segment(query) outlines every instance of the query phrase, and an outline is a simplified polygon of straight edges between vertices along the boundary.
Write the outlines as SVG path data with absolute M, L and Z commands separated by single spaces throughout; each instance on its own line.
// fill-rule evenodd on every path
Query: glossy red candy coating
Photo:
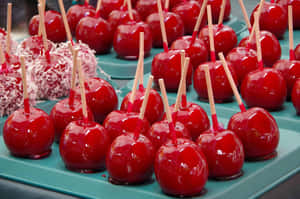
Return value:
M 141 19 L 145 21 L 148 16 L 153 13 L 158 12 L 157 4 L 157 0 L 138 0 L 137 5 L 136 3 L 136 8 L 135 8 L 141 17 Z M 162 6 L 163 8 L 163 4 L 162 2 Z
M 191 46 L 192 40 L 192 36 L 184 36 L 179 38 L 172 43 L 171 48 L 173 50 L 185 50 L 186 54 L 186 56 L 190 57 L 190 61 L 193 66 L 193 70 L 194 69 L 200 64 L 207 61 L 208 61 L 209 54 L 208 56 L 208 50 L 205 43 L 200 39 L 196 38 L 193 44 Z
M 102 123 L 108 114 L 114 110 L 117 109 L 118 103 L 118 99 L 115 91 L 113 87 L 106 81 L 100 78 L 96 77 L 92 78 L 90 78 L 85 80 L 85 91 L 87 100 L 87 104 L 93 112 L 95 121 L 99 123 Z M 76 96 L 80 98 L 80 90 L 78 86 L 76 89 Z
M 294 106 L 298 115 L 300 115 L 300 79 L 298 79 L 295 83 L 293 88 L 291 98 Z
M 196 1 L 188 1 L 186 2 L 182 2 L 172 9 L 173 10 L 171 11 L 180 16 L 184 24 L 185 35 L 186 34 L 191 34 L 193 33 L 196 22 L 201 8 L 201 5 Z M 204 16 L 201 23 L 200 28 L 204 26 L 207 22 L 207 18 L 204 14 Z
M 161 120 L 164 111 L 162 99 L 160 95 L 156 90 L 152 89 L 151 88 L 149 95 L 148 101 L 145 113 L 145 116 L 150 123 L 151 124 L 157 121 Z M 131 111 L 139 113 L 143 102 L 145 93 L 145 89 L 138 89 L 135 95 L 135 99 L 132 105 L 132 109 Z M 128 107 L 129 100 L 131 93 L 130 91 L 123 99 L 121 106 L 121 110 L 126 111 L 127 111 Z
M 151 179 L 153 172 L 153 166 L 155 155 L 155 151 L 153 146 L 150 140 L 145 136 L 141 134 L 139 136 L 136 140 L 133 134 L 124 134 L 126 135 L 121 135 L 114 140 L 107 154 L 106 163 L 107 170 L 109 174 L 113 181 L 120 183 L 127 184 L 135 184 L 142 183 Z
M 208 65 L 209 67 L 212 84 L 213 91 L 214 95 L 214 98 L 216 102 L 224 102 L 229 101 L 232 99 L 233 93 L 225 72 L 223 67 L 221 61 L 218 61 L 214 62 L 207 62 L 198 66 L 196 70 L 194 72 L 193 83 L 194 81 L 194 87 L 196 91 L 201 99 L 208 99 L 208 96 L 206 84 L 205 74 L 204 70 L 203 65 Z M 228 65 L 230 71 L 237 86 L 238 84 L 237 79 L 235 73 L 235 72 L 231 66 L 232 65 Z
M 214 40 L 215 50 L 216 54 L 220 52 L 224 52 L 222 53 L 226 56 L 228 52 L 234 48 L 237 44 L 237 38 L 236 34 L 232 28 L 228 26 L 224 25 L 220 24 L 222 25 L 213 25 L 213 30 Z M 199 39 L 202 39 L 205 43 L 208 49 L 210 49 L 209 40 L 209 35 L 208 26 L 204 26 L 206 27 L 202 28 L 199 34 Z
M 280 136 L 278 127 L 276 121 L 270 113 L 264 109 L 255 107 L 243 112 L 239 112 L 233 115 L 230 119 L 228 125 L 228 129 L 234 132 L 239 137 L 243 144 L 246 159 L 249 158 L 257 158 L 269 155 L 275 151 L 278 145 Z
M 184 34 L 184 25 L 182 20 L 179 15 L 176 14 L 171 12 L 163 12 L 165 26 L 168 44 L 171 45 L 171 43 Z M 152 32 L 153 44 L 154 47 L 158 48 L 163 46 L 162 35 L 160 25 L 159 13 L 153 13 L 147 17 L 146 22 L 149 26 Z
M 148 121 L 144 118 L 143 120 L 139 119 L 139 113 L 120 111 L 112 111 L 106 118 L 103 123 L 104 129 L 105 127 L 110 137 L 111 142 L 117 137 L 123 134 L 130 133 L 135 133 L 135 130 L 139 127 L 140 128 L 138 132 L 145 135 L 150 127 L 150 125 Z
M 182 108 L 181 108 L 176 112 L 174 112 L 174 110 L 175 104 L 170 107 L 173 112 L 172 115 L 173 119 L 183 124 L 188 130 L 191 136 L 192 140 L 196 140 L 201 133 L 209 129 L 210 125 L 210 122 L 206 112 L 205 111 L 202 107 L 197 104 L 190 102 L 188 102 L 186 107 Z
M 118 25 L 125 24 L 131 21 L 129 14 L 130 13 L 126 10 L 113 10 L 109 15 L 107 20 L 111 27 L 113 31 L 113 33 L 116 29 Z M 133 9 L 132 12 L 134 22 L 135 21 L 141 21 L 139 14 L 136 10 Z
M 133 22 L 128 22 L 127 24 L 119 25 L 116 30 L 114 36 L 113 46 L 115 50 L 119 57 L 127 59 L 137 59 L 139 54 L 139 34 L 140 32 L 144 32 L 144 50 L 145 56 L 149 56 L 152 46 L 152 38 L 151 31 L 149 27 L 146 23 L 142 22 L 137 22 L 131 21 Z
M 248 107 L 260 107 L 264 108 L 268 110 L 277 110 L 281 108 L 287 96 L 287 91 L 286 84 L 284 78 L 280 72 L 272 68 L 265 68 L 262 70 L 256 70 L 249 73 L 244 79 L 241 85 L 241 94 L 244 100 Z
M 102 54 L 110 52 L 111 46 L 112 48 L 113 36 L 113 32 L 109 23 L 105 20 L 100 17 L 97 18 L 88 16 L 83 18 L 78 22 L 76 29 L 76 40 L 79 41 L 81 40 L 82 42 L 87 44 L 90 48 L 96 51 L 96 54 Z
M 73 121 L 79 120 L 83 120 L 84 118 L 82 111 L 82 106 L 81 101 L 77 100 L 74 100 L 74 102 L 72 106 L 70 106 L 70 102 L 69 98 L 67 98 L 62 100 L 55 104 L 55 105 L 52 109 L 49 115 L 53 122 L 55 131 L 55 141 L 58 142 L 63 132 L 68 124 Z M 94 121 L 94 119 L 93 114 L 89 107 L 87 107 L 88 116 L 88 120 L 90 121 Z
M 295 52 L 295 56 L 296 60 L 300 60 L 300 44 L 298 44 L 295 49 L 294 52 Z
M 167 143 L 160 147 L 156 154 L 154 169 L 155 167 L 155 175 L 158 182 L 163 191 L 168 194 L 178 196 L 192 196 L 201 194 L 205 185 L 207 181 L 208 175 L 208 166 L 205 157 L 198 146 L 192 141 L 187 139 L 182 138 L 178 138 L 176 145 L 169 141 Z
M 181 51 L 177 50 L 170 50 L 167 52 L 163 52 L 156 55 L 153 59 L 152 63 L 151 74 L 154 76 L 155 84 L 158 85 L 158 79 L 163 78 L 167 91 L 177 91 L 179 84 L 181 76 Z M 189 67 L 187 73 L 187 85 L 188 87 L 191 83 L 192 69 L 192 66 L 190 62 Z
M 95 16 L 95 9 L 93 6 L 89 5 L 84 5 L 76 4 L 69 8 L 69 9 L 67 12 L 67 17 L 68 23 L 70 27 L 70 29 L 73 35 L 75 34 L 76 28 L 76 27 L 78 23 L 83 17 L 90 16 L 92 17 Z
M 260 31 L 260 40 L 262 52 L 262 56 L 263 62 L 265 66 L 272 67 L 272 66 L 276 61 L 280 59 L 281 55 L 281 47 L 279 42 L 275 36 L 271 32 L 265 31 Z M 247 36 L 240 41 L 239 46 L 242 47 L 248 47 L 248 36 Z M 254 39 L 250 42 L 250 43 L 249 47 L 254 50 L 256 50 L 256 43 Z
M 40 19 L 39 15 L 34 15 L 30 20 L 28 27 L 28 33 L 32 36 L 38 34 L 39 24 L 39 17 Z
M 114 10 L 119 10 L 122 6 L 124 1 L 122 0 L 102 0 L 101 5 L 100 14 L 102 18 L 107 19 L 108 19 L 109 14 Z
M 287 96 L 290 97 L 295 82 L 297 78 L 300 78 L 300 61 L 281 60 L 278 60 L 272 67 L 281 72 L 286 82 L 287 88 Z
M 59 146 L 60 154 L 65 165 L 68 169 L 80 172 L 93 172 L 105 169 L 105 158 L 108 150 L 110 146 L 110 140 L 107 131 L 102 126 L 95 122 L 89 121 L 78 120 L 72 122 L 68 124 L 61 137 Z
M 207 4 L 210 5 L 211 5 L 212 12 L 212 16 L 213 22 L 214 24 L 218 23 L 219 15 L 221 9 L 221 5 L 223 0 L 208 0 Z M 227 0 L 226 3 L 225 11 L 224 13 L 224 17 L 223 21 L 228 21 L 230 17 L 231 8 L 231 4 L 230 0 Z M 198 0 L 202 6 L 203 1 L 204 0 Z
M 266 30 L 272 32 L 277 38 L 281 39 L 283 36 L 288 26 L 288 16 L 286 11 L 284 7 L 278 4 L 269 2 L 265 2 L 262 8 L 259 23 L 261 31 L 262 30 Z M 250 19 L 252 25 L 254 21 L 254 17 L 253 13 L 258 9 L 259 5 L 260 4 L 258 4 L 253 11 L 251 16 Z
M 245 47 L 238 47 L 233 49 L 227 54 L 226 59 L 226 60 L 234 69 L 235 73 L 236 73 L 239 84 L 241 84 L 242 81 L 247 74 L 252 71 L 258 69 L 258 64 L 256 51 L 253 50 Z
M 172 133 L 170 133 L 169 124 L 167 120 L 163 120 L 153 124 L 146 134 L 147 137 L 149 138 L 153 145 L 156 151 L 164 144 L 169 140 L 173 139 L 172 138 Z M 177 138 L 182 138 L 191 139 L 191 137 L 188 129 L 180 122 L 176 121 L 176 123 L 174 123 L 174 128 Z
M 30 114 L 28 115 L 25 113 L 23 108 L 17 110 L 10 115 L 7 119 L 4 124 L 3 131 L 3 135 L 4 141 L 8 149 L 12 155 L 21 157 L 30 158 L 36 159 L 44 157 L 51 152 L 51 146 L 54 140 L 54 128 L 53 123 L 49 116 L 43 110 L 31 107 L 30 108 Z
M 293 25 L 294 29 L 299 29 L 300 27 L 300 11 L 299 13 L 300 7 L 300 0 L 276 0 L 276 4 L 277 3 L 283 6 L 284 7 L 285 7 L 287 13 L 288 11 L 288 5 L 292 5 L 293 15 Z
M 229 130 L 224 130 L 215 132 L 211 130 L 208 130 L 200 135 L 197 140 L 198 145 L 204 154 L 206 158 L 208 164 L 209 172 L 209 176 L 213 178 L 221 178 L 228 177 L 236 175 L 240 173 L 243 166 L 244 160 L 244 151 L 242 143 L 234 132 Z

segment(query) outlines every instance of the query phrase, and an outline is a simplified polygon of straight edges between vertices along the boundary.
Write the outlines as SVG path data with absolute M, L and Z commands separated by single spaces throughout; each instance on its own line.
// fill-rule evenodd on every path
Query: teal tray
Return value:
M 112 49 L 111 53 L 103 55 L 97 55 L 97 60 L 99 65 L 101 66 L 102 70 L 114 79 L 133 79 L 135 74 L 137 64 L 137 60 L 126 60 L 118 58 L 116 52 Z M 246 28 L 246 26 L 244 22 L 239 20 L 235 17 L 231 16 L 231 19 L 227 22 L 223 23 L 233 28 L 237 35 L 238 35 L 243 32 Z M 163 51 L 163 49 L 161 48 L 152 48 L 151 53 L 151 55 L 144 60 L 144 73 L 147 73 L 151 71 L 151 66 L 153 58 L 155 55 Z
M 28 184 L 84 198 L 108 198 L 115 199 L 119 198 L 144 199 L 150 199 L 154 198 L 161 199 L 173 198 L 162 193 L 161 189 L 156 181 L 147 184 L 132 186 L 123 186 L 110 184 L 108 181 L 108 175 L 106 171 L 92 174 L 83 174 L 72 172 L 66 169 L 59 155 L 58 145 L 54 144 L 52 148 L 53 150 L 52 154 L 47 158 L 39 160 L 22 159 L 11 156 L 5 146 L 2 136 L 0 136 L 0 177 L 6 178 Z M 246 162 L 243 168 L 244 174 L 242 177 L 231 181 L 219 181 L 209 180 L 205 186 L 207 192 L 205 195 L 192 198 L 211 199 L 227 199 L 254 198 L 264 193 L 285 180 L 299 171 L 300 159 L 298 156 L 300 152 L 300 134 L 284 129 L 280 129 L 281 135 L 278 151 L 278 156 L 271 160 L 260 162 Z M 221 122 L 226 123 L 227 119 L 220 118 Z

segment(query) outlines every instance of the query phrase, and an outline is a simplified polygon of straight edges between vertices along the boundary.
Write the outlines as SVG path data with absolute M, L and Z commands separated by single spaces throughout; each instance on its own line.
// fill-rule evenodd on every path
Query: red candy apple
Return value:
M 114 49 L 118 55 L 119 57 L 127 59 L 137 59 L 139 54 L 139 36 L 140 32 L 144 32 L 144 55 L 147 56 L 149 55 L 152 47 L 152 40 L 151 31 L 148 25 L 142 22 L 138 22 L 132 21 L 122 25 L 119 25 L 115 32 L 113 44 Z
M 92 78 L 90 78 L 85 80 L 85 87 L 87 102 L 87 104 L 93 112 L 95 121 L 102 123 L 103 121 L 109 113 L 116 109 L 118 104 L 118 99 L 115 91 L 113 87 L 106 81 L 100 78 L 96 77 Z M 80 97 L 80 91 L 79 86 L 76 90 L 76 95 Z
M 107 131 L 100 125 L 95 122 L 82 120 L 78 120 L 70 123 L 68 125 L 65 129 L 61 137 L 60 142 L 59 148 L 61 157 L 64 162 L 66 167 L 71 170 L 84 173 L 96 172 L 105 168 L 105 157 L 110 145 L 110 140 Z
M 88 4 L 83 5 L 77 4 L 75 5 L 73 5 L 67 12 L 67 17 L 68 23 L 70 27 L 72 34 L 75 34 L 76 28 L 77 25 L 81 18 L 88 16 L 94 16 L 95 14 L 95 8 L 92 6 Z
M 25 112 L 24 108 L 19 109 L 12 113 L 7 119 L 4 124 L 3 131 L 3 135 L 4 141 L 11 154 L 15 156 L 36 159 L 42 158 L 49 155 L 51 152 L 51 146 L 54 140 L 54 128 L 53 123 L 50 117 L 43 110 L 31 107 L 30 106 L 29 114 Z
M 195 38 L 195 40 L 192 45 L 192 36 L 183 36 L 176 40 L 172 43 L 171 48 L 173 50 L 184 50 L 187 56 L 191 58 L 190 59 L 192 65 L 194 69 L 200 64 L 204 62 L 208 61 L 208 51 L 206 45 L 201 39 Z
M 213 89 L 214 94 L 214 98 L 216 102 L 224 102 L 229 101 L 232 99 L 233 93 L 221 62 L 219 61 L 215 61 L 217 62 L 209 62 L 199 65 L 195 71 L 194 74 L 193 80 L 195 89 L 201 99 L 208 99 L 207 89 L 206 85 L 205 74 L 203 66 L 208 65 L 209 67 Z M 237 83 L 237 80 L 234 69 L 229 65 L 228 66 L 229 68 L 236 83 Z
M 157 6 L 157 0 L 138 0 L 137 4 L 136 5 L 136 9 L 140 16 L 141 16 L 142 20 L 144 20 L 144 22 L 149 15 L 158 11 Z
M 48 39 L 54 42 L 64 42 L 66 39 L 66 34 L 64 26 L 61 15 L 57 12 L 53 10 L 49 10 L 45 12 L 45 26 L 46 30 L 47 38 Z M 36 16 L 33 16 L 29 23 L 29 34 L 33 36 L 34 35 L 38 34 L 39 24 L 40 19 L 39 15 L 34 15 Z
M 122 6 L 124 2 L 124 0 L 102 0 L 101 5 L 100 13 L 102 18 L 107 19 L 110 13 L 114 10 L 119 10 Z
M 54 125 L 55 133 L 55 141 L 59 142 L 61 136 L 63 132 L 66 127 L 70 122 L 78 120 L 82 120 L 84 117 L 82 113 L 82 105 L 80 101 L 79 100 L 75 100 L 74 99 L 73 104 L 70 105 L 70 99 L 69 98 L 62 100 L 55 104 L 50 113 L 50 117 L 52 120 Z M 89 108 L 87 109 L 88 113 L 88 117 L 89 121 L 93 121 L 94 120 L 92 111 Z
M 167 143 L 160 147 L 156 155 L 154 169 L 155 167 L 155 175 L 158 182 L 163 191 L 168 194 L 182 197 L 185 196 L 192 196 L 201 194 L 206 183 L 208 176 L 208 166 L 205 157 L 199 148 L 195 143 L 190 140 L 182 138 L 178 138 L 175 143 L 168 141 Z
M 162 78 L 165 82 L 166 88 L 169 91 L 177 91 L 179 84 L 181 76 L 181 51 L 177 50 L 170 50 L 167 52 L 163 52 L 156 55 L 153 59 L 152 64 L 151 73 L 154 77 L 155 83 L 158 84 L 158 79 Z M 191 63 L 190 65 L 189 63 L 189 68 L 187 74 L 187 86 L 191 85 L 192 67 Z
M 208 0 L 207 4 L 210 5 L 211 5 L 212 11 L 212 15 L 213 23 L 218 23 L 219 15 L 220 12 L 221 10 L 222 1 L 224 0 Z M 226 0 L 226 3 L 224 15 L 224 21 L 228 21 L 230 17 L 231 7 L 231 5 L 230 0 Z M 203 2 L 203 0 L 198 0 L 200 3 L 201 5 Z
M 270 68 L 266 68 L 264 69 L 260 69 L 250 72 L 244 79 L 241 85 L 241 94 L 244 100 L 248 107 L 260 107 L 264 108 L 268 110 L 277 110 L 281 108 L 285 100 L 286 100 L 287 92 L 286 84 L 284 78 L 281 73 L 274 69 Z
M 288 18 L 287 13 L 283 6 L 280 5 L 275 3 L 269 2 L 264 2 L 261 12 L 259 20 L 259 25 L 261 30 L 266 30 L 272 32 L 277 38 L 281 39 L 283 36 L 285 32 L 288 25 Z M 260 4 L 258 4 L 253 11 L 250 19 L 252 24 L 253 24 L 254 20 L 254 17 L 253 13 L 258 10 L 259 5 Z
M 274 157 L 279 141 L 279 130 L 276 121 L 270 113 L 264 109 L 255 107 L 246 111 L 237 113 L 232 116 L 228 124 L 228 129 L 234 131 L 237 136 L 239 137 L 243 144 L 245 152 L 246 159 L 251 160 L 261 160 L 270 158 Z
M 233 49 L 227 54 L 226 58 L 227 62 L 233 67 L 237 77 L 239 84 L 243 83 L 242 82 L 242 81 L 247 74 L 252 71 L 258 69 L 258 66 L 257 55 L 255 51 L 251 49 L 243 47 L 238 47 Z
M 139 123 L 141 124 L 140 133 L 145 135 L 150 127 L 150 126 L 149 122 L 145 119 L 141 120 L 138 113 L 131 112 L 117 111 L 112 111 L 106 118 L 103 123 L 103 125 L 106 129 L 110 137 L 111 141 L 111 142 L 117 137 L 123 134 L 127 133 L 134 132 L 137 127 Z
M 110 50 L 112 46 L 113 36 L 113 32 L 111 27 L 109 23 L 105 20 L 100 17 L 97 16 L 93 17 L 88 16 L 83 18 L 78 22 L 78 23 L 76 27 L 76 40 L 88 44 L 88 46 L 92 49 L 96 51 L 96 54 L 102 54 L 110 52 Z
M 237 137 L 233 131 L 227 130 L 221 130 L 215 131 L 211 129 L 203 133 L 198 137 L 197 142 L 198 145 L 204 154 L 207 160 L 209 171 L 209 176 L 213 178 L 220 179 L 230 179 L 235 178 L 241 175 L 241 171 L 244 161 L 244 152 L 242 143 L 238 137 Z
M 260 40 L 262 52 L 262 57 L 263 61 L 266 66 L 271 67 L 276 61 L 280 59 L 281 55 L 281 47 L 279 42 L 275 36 L 270 32 L 266 31 L 260 31 Z M 248 42 L 249 38 L 247 36 L 240 41 L 239 46 L 244 47 L 250 47 L 251 49 L 256 50 L 256 46 L 255 39 L 253 39 L 249 44 Z
M 285 7 L 287 13 L 287 11 L 288 5 L 292 5 L 293 11 L 293 24 L 294 28 L 299 29 L 300 27 L 300 12 L 299 14 L 300 6 L 300 1 L 298 0 L 276 0 L 276 4 L 277 3 Z
M 171 134 L 169 128 L 169 124 L 167 120 L 163 120 L 153 124 L 146 134 L 147 137 L 149 138 L 153 145 L 156 151 L 164 144 L 169 140 L 171 139 Z M 176 122 L 175 124 L 174 122 L 174 130 L 178 138 L 182 138 L 191 139 L 191 137 L 188 129 L 180 122 Z
M 109 15 L 107 20 L 109 24 L 110 24 L 113 31 L 114 32 L 117 28 L 118 25 L 125 24 L 131 21 L 128 10 L 124 10 L 120 9 L 122 10 L 113 10 Z M 141 21 L 139 14 L 136 10 L 133 9 L 132 12 L 134 22 L 135 21 Z
M 168 43 L 170 44 L 178 38 L 184 35 L 184 25 L 182 20 L 179 15 L 176 14 L 171 12 L 163 12 L 164 21 Z M 162 36 L 161 31 L 159 14 L 157 13 L 153 13 L 147 17 L 146 22 L 149 26 L 152 32 L 153 44 L 154 47 L 162 47 L 163 45 Z
M 298 115 L 299 114 L 300 116 L 300 79 L 298 79 L 295 83 L 293 88 L 291 97 L 292 101 Z
M 188 2 L 183 2 L 178 5 L 172 9 L 173 10 L 171 11 L 180 16 L 184 24 L 185 35 L 186 34 L 192 34 L 198 17 L 201 7 L 200 3 L 196 1 L 186 1 Z M 207 20 L 205 16 L 204 17 L 201 23 L 200 28 L 204 26 L 206 24 Z
M 296 60 L 300 60 L 300 44 L 298 44 L 295 49 L 294 52 L 295 52 L 295 56 Z
M 221 24 L 219 25 L 213 25 L 213 33 L 214 39 L 215 51 L 216 53 L 223 52 L 224 54 L 225 55 L 237 45 L 237 38 L 236 34 L 232 28 L 228 26 Z M 208 49 L 210 49 L 209 40 L 209 31 L 208 26 L 204 26 L 206 27 L 202 28 L 199 34 L 199 39 L 201 39 L 205 42 Z
M 112 183 L 121 184 L 133 184 L 144 183 L 152 178 L 153 171 L 153 167 L 155 152 L 154 148 L 151 142 L 148 138 L 141 134 L 136 137 L 131 133 L 121 135 L 114 140 L 107 154 L 106 163 L 107 170 L 109 174 Z

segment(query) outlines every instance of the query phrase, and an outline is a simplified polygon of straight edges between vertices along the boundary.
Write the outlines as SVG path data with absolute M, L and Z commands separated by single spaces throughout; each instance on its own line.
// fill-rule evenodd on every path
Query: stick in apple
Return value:
M 291 61 L 294 60 L 295 60 L 294 46 L 293 43 L 294 42 L 293 39 L 293 14 L 292 7 L 290 4 L 288 7 L 288 15 L 289 37 L 289 56 L 291 57 L 289 57 Z
M 244 18 L 244 19 L 248 28 L 249 33 L 251 33 L 251 23 L 250 23 L 248 15 L 246 9 L 244 5 L 243 0 L 239 0 L 239 2 Z
M 209 32 L 209 37 L 210 49 L 210 53 L 211 61 L 216 61 L 215 51 L 214 40 L 213 28 L 212 21 L 211 7 L 209 4 L 207 7 L 208 26 Z
M 63 21 L 65 29 L 67 36 L 67 38 L 71 43 L 73 47 L 74 43 L 72 39 L 72 36 L 69 25 L 67 20 L 66 13 L 63 2 L 63 0 L 58 0 L 59 5 Z
M 255 13 L 254 14 L 255 21 L 257 21 L 257 23 L 255 27 L 253 28 L 255 28 L 256 38 L 257 54 L 257 58 L 259 66 L 259 69 L 262 70 L 263 70 L 262 52 L 261 50 L 260 35 L 259 22 L 258 24 L 259 16 L 257 12 Z
M 162 35 L 163 43 L 163 47 L 165 52 L 168 52 L 168 44 L 166 32 L 164 21 L 163 13 L 161 4 L 161 0 L 157 0 L 158 12 L 159 12 L 160 22 L 161 31 Z
M 196 38 L 198 32 L 200 28 L 201 23 L 204 15 L 207 3 L 208 0 L 204 0 L 202 4 L 201 9 L 198 16 L 193 32 L 192 36 L 192 40 L 191 45 L 193 44 Z
M 1 44 L 0 45 L 0 63 L 1 65 L 5 63 L 6 60 L 4 52 Z
M 184 87 L 186 79 L 187 72 L 189 64 L 190 58 L 188 58 L 188 57 L 184 59 L 184 63 L 182 67 L 182 73 L 180 82 L 177 95 L 175 106 L 175 112 L 179 110 L 180 106 L 181 104 L 183 108 L 184 106 L 185 108 L 187 101 L 186 103 L 186 98 L 183 97 L 184 93 L 185 87 Z
M 169 131 L 170 131 L 173 143 L 175 144 L 177 143 L 176 141 L 177 137 L 176 133 L 174 129 L 174 125 L 172 119 L 171 113 L 169 108 L 168 97 L 167 99 L 166 89 L 164 84 L 164 80 L 163 79 L 159 79 L 159 84 L 162 95 L 162 96 L 164 107 L 166 113 L 167 121 L 168 119 Z
M 81 61 L 78 57 L 77 61 L 78 65 L 79 80 L 80 86 L 81 99 L 82 105 L 82 110 L 84 118 L 84 122 L 85 120 L 87 123 L 88 119 L 87 106 L 85 90 L 84 83 L 84 76 L 82 70 Z
M 8 3 L 7 8 L 7 29 L 6 44 L 6 51 L 8 55 L 10 54 L 11 42 L 11 30 L 12 14 L 12 3 Z
M 226 2 L 228 0 L 222 0 L 221 8 L 218 21 L 218 25 L 219 25 L 223 24 L 224 12 L 225 12 Z
M 75 93 L 76 81 L 77 65 L 78 65 L 77 61 L 78 53 L 78 49 L 74 49 L 73 54 L 72 52 L 73 58 L 73 64 L 72 73 L 71 86 L 69 100 L 69 106 L 72 107 L 73 107 L 74 103 Z
M 87 6 L 88 4 L 89 6 L 89 0 L 85 0 L 84 4 Z
M 24 110 L 27 116 L 29 116 L 30 112 L 30 106 L 28 94 L 27 87 L 27 82 L 26 71 L 25 60 L 23 56 L 20 57 L 21 67 L 21 71 L 23 87 L 23 92 L 24 106 Z
M 250 35 L 248 39 L 248 45 L 250 45 L 250 41 L 251 42 L 255 32 L 255 26 L 259 25 L 259 20 L 262 8 L 265 1 L 266 0 L 261 0 L 258 8 L 256 12 L 258 13 L 258 19 L 256 24 L 255 20 L 256 21 L 254 17 L 254 22 Z
M 100 17 L 100 11 L 102 0 L 98 0 L 96 8 L 96 13 L 95 17 L 98 17 L 96 18 Z
M 164 11 L 167 12 L 168 12 L 169 8 L 169 0 L 165 0 Z
M 44 16 L 45 16 L 43 10 L 42 11 L 42 7 L 41 5 L 37 6 L 39 7 L 40 15 L 40 21 L 42 25 L 41 24 L 42 32 L 43 43 L 44 47 L 46 53 L 48 50 L 47 36 L 45 27 L 45 23 Z
M 226 74 L 229 82 L 230 84 L 236 99 L 241 111 L 243 112 L 247 110 L 246 109 L 243 103 L 239 93 L 236 85 L 233 78 L 231 73 L 228 67 L 228 65 L 224 57 L 223 53 L 220 52 L 218 55 L 221 61 Z
M 132 9 L 131 0 L 127 0 L 128 13 L 129 13 L 130 20 L 134 20 L 133 19 Z

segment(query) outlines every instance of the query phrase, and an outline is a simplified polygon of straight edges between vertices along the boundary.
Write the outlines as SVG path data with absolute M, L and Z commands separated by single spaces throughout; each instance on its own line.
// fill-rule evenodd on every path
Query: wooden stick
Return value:
M 89 5 L 89 0 L 85 0 L 84 4 L 87 5 Z
M 185 57 L 184 63 L 182 69 L 183 70 L 179 86 L 175 105 L 175 110 L 174 110 L 175 112 L 179 110 L 180 104 L 183 104 L 182 99 L 182 98 L 184 94 L 184 89 L 185 89 L 184 87 L 186 79 L 187 72 L 189 64 L 190 59 L 188 56 L 186 59 Z M 186 102 L 184 102 L 184 107 L 186 104 Z
M 211 11 L 211 7 L 209 4 L 207 7 L 208 26 L 209 32 L 210 51 L 211 61 L 216 61 L 215 52 L 214 39 L 213 32 L 212 17 Z
M 143 88 L 143 84 L 144 72 L 144 32 L 140 32 L 139 49 L 140 47 L 139 52 L 140 69 L 139 82 L 140 86 L 138 87 Z
M 177 112 L 179 109 L 181 101 L 182 89 L 183 80 L 184 72 L 185 55 L 185 51 L 183 50 L 180 52 L 181 56 L 181 77 L 178 89 L 177 94 L 175 105 L 174 111 Z
M 7 8 L 7 29 L 6 44 L 6 51 L 8 55 L 10 54 L 11 44 L 11 31 L 12 15 L 12 3 L 8 3 Z
M 205 71 L 205 75 L 207 88 L 209 101 L 210 106 L 211 114 L 213 124 L 213 128 L 216 132 L 219 128 L 219 125 L 216 113 L 214 98 L 212 87 L 211 81 L 209 68 L 208 65 L 204 65 L 203 67 Z
M 288 15 L 289 37 L 289 49 L 290 61 L 295 60 L 294 48 L 293 41 L 294 43 L 293 34 L 293 12 L 292 7 L 290 4 L 288 7 Z
M 42 25 L 41 24 L 42 29 L 42 33 L 43 43 L 45 51 L 48 51 L 48 49 L 47 36 L 45 26 L 44 13 L 42 9 L 42 7 L 43 6 L 39 5 L 40 15 L 40 21 Z
M 100 17 L 100 12 L 102 0 L 98 0 L 96 10 L 96 17 Z
M 164 8 L 165 12 L 168 12 L 169 8 L 169 0 L 165 0 L 165 3 Z
M 241 7 L 244 18 L 245 21 L 249 31 L 250 34 L 251 31 L 251 25 L 247 12 L 243 2 L 243 0 L 239 0 L 240 7 Z
M 246 109 L 243 103 L 238 90 L 231 73 L 228 67 L 228 65 L 226 61 L 222 52 L 221 52 L 218 54 L 221 61 L 226 74 L 229 82 L 230 84 L 236 99 L 241 111 L 243 112 L 247 110 Z
M 218 25 L 221 25 L 223 22 L 224 14 L 226 5 L 226 1 L 228 0 L 223 0 L 221 6 L 220 15 L 219 13 Z
M 24 105 L 24 109 L 25 113 L 29 115 L 30 113 L 30 106 L 28 94 L 27 87 L 27 82 L 26 71 L 25 60 L 23 56 L 20 57 L 21 67 L 21 71 L 23 87 L 23 93 Z
M 152 87 L 153 77 L 154 76 L 150 75 L 147 85 L 147 87 L 145 93 L 143 102 L 141 107 L 140 110 L 139 118 L 142 119 L 144 119 L 145 112 L 146 110 L 149 97 L 150 91 Z
M 39 21 L 39 25 L 38 29 L 39 27 L 38 32 L 38 36 L 41 36 L 42 34 L 42 28 L 41 24 L 42 26 L 40 19 L 40 15 L 41 15 L 39 7 L 37 7 L 38 9 Z M 38 5 L 42 5 L 42 1 L 40 0 L 38 0 Z
M 74 104 L 75 93 L 76 81 L 76 77 L 78 62 L 77 64 L 78 51 L 79 51 L 78 49 L 74 49 L 72 54 L 73 56 L 73 64 L 72 73 L 71 86 L 69 100 L 69 105 L 71 108 Z
M 128 13 L 129 13 L 130 20 L 134 20 L 133 19 L 132 9 L 131 0 L 127 0 Z
M 256 21 L 254 17 L 254 22 L 252 29 L 252 30 L 248 39 L 248 43 L 250 44 L 250 42 L 251 42 L 255 32 L 256 27 L 254 27 L 259 25 L 259 20 L 262 8 L 265 0 L 261 0 L 258 8 L 256 12 L 258 13 L 258 21 L 257 19 Z
M 166 90 L 163 79 L 159 79 L 159 84 L 162 96 L 164 107 L 166 113 L 167 119 L 169 125 L 169 129 L 171 134 L 173 143 L 176 144 L 176 140 L 177 138 L 176 134 L 174 130 L 174 125 L 172 119 L 171 112 L 170 112 L 168 100 Z
M 70 41 L 73 46 L 73 44 L 72 36 L 69 25 L 67 20 L 66 13 L 63 2 L 63 0 L 58 0 L 59 5 L 63 21 L 64 25 L 68 40 Z
M 78 65 L 79 80 L 80 86 L 81 98 L 82 106 L 82 110 L 85 122 L 86 121 L 88 121 L 88 119 L 87 106 L 86 97 L 84 83 L 84 78 L 82 70 L 81 59 L 80 61 L 79 57 L 77 61 Z
M 161 0 L 157 0 L 158 12 L 159 12 L 160 22 L 161 31 L 162 35 L 163 43 L 164 51 L 167 52 L 168 52 L 168 44 L 166 32 L 164 21 L 163 13 L 161 4 Z
M 208 0 L 204 0 L 202 4 L 201 9 L 196 22 L 193 33 L 192 37 L 192 41 L 191 44 L 193 44 L 196 38 L 198 32 L 200 28 L 201 23 L 204 15 L 207 3 Z
M 262 70 L 263 68 L 262 53 L 261 48 L 260 37 L 260 33 L 259 24 L 257 23 L 255 27 L 256 38 L 257 54 L 257 58 L 259 66 L 259 69 Z M 255 21 L 256 21 L 260 20 L 257 18 L 259 17 L 257 12 L 255 12 L 254 15 Z
M 6 60 L 4 52 L 1 44 L 0 45 L 0 63 L 1 65 L 5 63 Z
M 140 60 L 138 62 L 136 71 L 134 80 L 133 85 L 130 96 L 129 95 L 129 100 L 127 108 L 127 112 L 131 112 L 133 107 L 134 99 L 135 99 L 136 91 L 138 83 L 140 72 L 141 65 Z

